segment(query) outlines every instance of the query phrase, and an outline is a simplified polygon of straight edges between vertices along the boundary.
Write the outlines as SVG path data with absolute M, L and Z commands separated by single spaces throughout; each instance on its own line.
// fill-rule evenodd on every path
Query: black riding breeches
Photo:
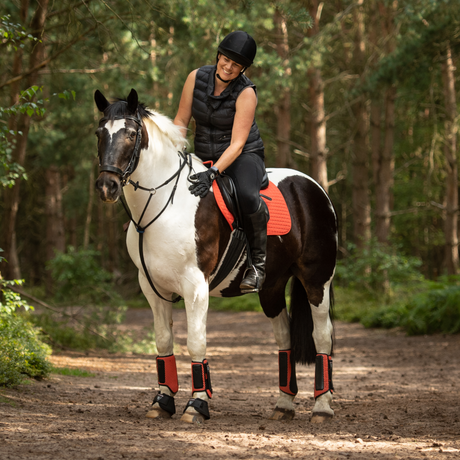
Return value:
M 260 191 L 262 182 L 265 172 L 265 167 L 263 159 L 258 155 L 254 153 L 243 153 L 225 170 L 225 174 L 229 175 L 233 179 L 236 189 L 240 208 L 242 215 L 246 215 L 255 213 L 259 207 L 260 199 Z

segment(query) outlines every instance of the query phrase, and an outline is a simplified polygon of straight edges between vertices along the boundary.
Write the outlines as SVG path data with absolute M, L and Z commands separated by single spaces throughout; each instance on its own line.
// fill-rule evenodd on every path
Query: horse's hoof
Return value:
M 168 412 L 161 408 L 157 408 L 150 410 L 146 415 L 147 418 L 158 419 L 156 418 L 165 419 L 170 419 L 172 416 L 172 414 Z
M 203 424 L 205 420 L 204 416 L 198 413 L 192 413 L 186 412 L 181 416 L 181 421 L 186 423 L 198 425 L 202 425 Z
M 273 412 L 269 418 L 269 420 L 285 421 L 289 421 L 293 419 L 295 415 L 295 410 L 286 409 L 280 408 L 275 408 Z
M 331 414 L 324 412 L 316 412 L 314 413 L 313 413 L 311 418 L 310 421 L 312 423 L 319 424 L 324 422 L 333 418 L 333 414 Z

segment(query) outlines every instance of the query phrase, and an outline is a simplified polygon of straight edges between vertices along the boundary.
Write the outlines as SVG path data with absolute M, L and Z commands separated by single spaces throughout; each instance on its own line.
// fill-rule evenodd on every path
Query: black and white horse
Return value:
M 206 169 L 200 160 L 183 152 L 184 140 L 178 127 L 168 118 L 139 104 L 137 92 L 133 89 L 127 99 L 109 103 L 100 91 L 95 92 L 95 103 L 104 115 L 97 130 L 100 171 L 96 186 L 102 200 L 109 203 L 115 203 L 123 193 L 132 218 L 127 234 L 127 245 L 130 256 L 139 270 L 139 283 L 154 313 L 154 328 L 158 352 L 157 367 L 160 393 L 156 396 L 148 417 L 169 417 L 175 413 L 174 396 L 178 389 L 176 364 L 173 352 L 172 299 L 179 294 L 185 301 L 188 334 L 187 344 L 192 363 L 192 396 L 182 416 L 182 421 L 199 423 L 209 417 L 208 402 L 212 394 L 209 367 L 206 357 L 206 324 L 209 296 L 241 296 L 239 286 L 245 267 L 245 263 L 238 263 L 230 274 L 210 293 L 209 286 L 230 239 L 231 230 L 216 204 L 213 192 L 201 199 L 189 193 L 188 174 Z M 292 222 L 290 231 L 284 236 L 268 236 L 266 279 L 259 296 L 263 311 L 270 320 L 279 349 L 279 396 L 271 419 L 291 419 L 294 415 L 294 400 L 297 390 L 295 363 L 315 363 L 315 402 L 312 412 L 312 422 L 320 422 L 332 416 L 332 363 L 331 358 L 333 329 L 330 313 L 337 248 L 337 219 L 332 203 L 323 189 L 307 175 L 290 169 L 267 169 L 269 179 L 278 187 L 286 202 Z M 285 289 L 289 279 L 291 283 L 290 312 L 286 308 Z

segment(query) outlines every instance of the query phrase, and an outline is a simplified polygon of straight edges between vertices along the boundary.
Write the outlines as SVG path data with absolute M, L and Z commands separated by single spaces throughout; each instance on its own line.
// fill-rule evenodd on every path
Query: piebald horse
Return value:
M 133 89 L 126 100 L 119 99 L 110 103 L 98 89 L 95 94 L 96 105 L 103 115 L 96 130 L 100 171 L 96 184 L 101 200 L 108 203 L 115 203 L 123 193 L 131 220 L 127 233 L 127 246 L 129 254 L 139 271 L 139 284 L 153 311 L 156 342 L 159 391 L 147 416 L 152 418 L 169 417 L 175 413 L 174 396 L 179 389 L 175 358 L 173 353 L 172 302 L 177 294 L 184 299 L 187 318 L 187 347 L 191 358 L 192 394 L 180 420 L 191 423 L 200 423 L 210 418 L 208 402 L 212 395 L 209 365 L 206 359 L 206 324 L 209 296 L 237 296 L 242 294 L 239 289 L 245 267 L 244 263 L 237 264 L 229 275 L 209 293 L 209 285 L 230 239 L 231 229 L 218 208 L 212 191 L 202 200 L 190 193 L 188 176 L 193 172 L 204 171 L 205 167 L 199 159 L 183 151 L 184 141 L 179 128 L 168 118 L 139 104 L 137 92 Z M 328 195 L 313 179 L 302 173 L 289 169 L 267 169 L 269 179 L 278 187 L 286 202 L 292 222 L 290 231 L 282 236 L 268 236 L 266 278 L 259 296 L 264 313 L 270 319 L 279 351 L 279 395 L 271 419 L 290 420 L 295 414 L 293 401 L 297 392 L 295 364 L 315 363 L 314 404 L 311 421 L 318 423 L 332 417 L 332 347 L 333 327 L 330 314 L 333 300 L 332 281 L 335 269 L 337 249 L 337 217 Z M 289 279 L 291 283 L 290 311 L 286 308 L 285 289 Z

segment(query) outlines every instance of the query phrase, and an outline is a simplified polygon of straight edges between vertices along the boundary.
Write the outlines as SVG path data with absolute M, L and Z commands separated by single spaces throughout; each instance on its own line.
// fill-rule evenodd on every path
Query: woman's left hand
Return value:
M 193 184 L 189 187 L 190 192 L 194 195 L 203 198 L 207 195 L 212 184 L 218 175 L 218 169 L 213 166 L 204 172 L 200 172 L 190 176 L 189 179 Z

